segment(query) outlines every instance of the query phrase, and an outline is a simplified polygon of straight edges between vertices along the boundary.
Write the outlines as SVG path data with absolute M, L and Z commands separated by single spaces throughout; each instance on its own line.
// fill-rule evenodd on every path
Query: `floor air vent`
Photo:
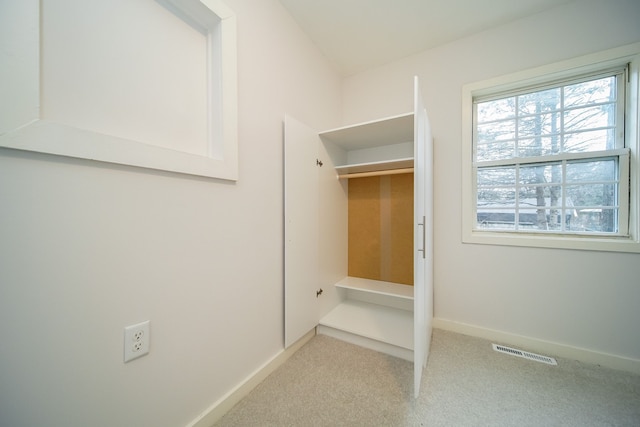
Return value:
M 493 348 L 495 351 L 519 357 L 535 361 L 552 365 L 557 365 L 557 361 L 553 358 L 524 351 L 496 344 L 492 344 Z

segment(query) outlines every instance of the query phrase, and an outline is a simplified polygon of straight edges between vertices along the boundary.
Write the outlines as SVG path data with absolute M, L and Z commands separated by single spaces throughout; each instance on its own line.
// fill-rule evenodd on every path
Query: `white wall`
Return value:
M 465 84 L 634 42 L 640 41 L 640 3 L 635 0 L 578 0 L 567 5 L 371 70 L 346 78 L 344 85 L 344 124 L 411 111 L 411 76 L 419 75 L 435 139 L 435 315 L 442 325 L 455 328 L 456 322 L 464 324 L 458 329 L 476 333 L 491 329 L 511 338 L 521 336 L 636 360 L 631 365 L 640 366 L 640 309 L 640 255 L 461 244 L 461 87 Z
M 316 128 L 330 128 L 339 124 L 341 80 L 276 0 L 224 0 L 237 14 L 238 29 L 239 115 L 239 181 L 235 183 L 31 153 L 0 149 L 0 426 L 184 426 L 283 348 L 282 217 L 282 122 L 285 111 Z M 151 353 L 126 365 L 122 361 L 123 327 L 147 319 L 151 321 Z

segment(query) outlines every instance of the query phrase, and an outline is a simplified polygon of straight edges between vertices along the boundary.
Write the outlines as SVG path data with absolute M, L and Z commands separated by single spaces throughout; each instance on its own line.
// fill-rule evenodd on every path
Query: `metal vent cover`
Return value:
M 557 365 L 557 362 L 554 358 L 533 353 L 496 344 L 492 344 L 492 346 L 495 351 L 531 360 L 551 365 Z

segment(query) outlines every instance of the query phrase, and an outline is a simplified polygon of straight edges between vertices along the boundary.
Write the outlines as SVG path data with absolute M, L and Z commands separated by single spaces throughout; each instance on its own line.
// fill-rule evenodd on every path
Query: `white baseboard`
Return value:
M 250 375 L 233 389 L 213 404 L 199 416 L 187 425 L 187 427 L 211 427 L 227 413 L 232 408 L 251 392 L 252 390 L 279 367 L 307 342 L 315 336 L 315 329 L 313 329 L 295 343 L 288 348 L 281 351 Z
M 599 365 L 619 370 L 640 374 L 640 360 L 628 358 L 567 345 L 494 330 L 457 322 L 439 318 L 434 318 L 433 327 L 440 329 L 494 341 L 499 344 L 514 346 L 541 354 L 576 360 L 587 363 Z

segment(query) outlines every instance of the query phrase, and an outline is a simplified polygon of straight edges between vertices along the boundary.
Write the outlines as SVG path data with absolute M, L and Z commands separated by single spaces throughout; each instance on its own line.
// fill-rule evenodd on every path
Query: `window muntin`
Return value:
M 549 85 L 490 97 L 474 98 L 473 149 L 473 172 L 476 192 L 475 205 L 475 231 L 495 231 L 603 235 L 627 235 L 628 227 L 620 218 L 628 218 L 623 214 L 628 208 L 628 193 L 620 190 L 621 180 L 628 179 L 628 167 L 621 167 L 621 163 L 628 162 L 628 150 L 624 150 L 625 67 L 603 74 L 592 75 Z

